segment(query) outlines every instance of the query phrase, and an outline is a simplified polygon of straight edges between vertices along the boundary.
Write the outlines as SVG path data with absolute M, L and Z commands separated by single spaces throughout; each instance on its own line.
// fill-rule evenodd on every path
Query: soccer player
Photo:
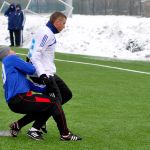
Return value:
M 56 74 L 56 67 L 54 62 L 55 54 L 55 47 L 57 42 L 55 36 L 55 35 L 63 30 L 65 26 L 67 18 L 66 17 L 63 13 L 59 12 L 54 12 L 51 16 L 49 21 L 48 22 L 45 26 L 40 28 L 37 32 L 35 36 L 33 37 L 29 51 L 28 56 L 27 56 L 30 62 L 35 66 L 37 74 L 37 77 L 33 78 L 35 77 L 32 78 L 35 82 L 44 84 L 48 87 L 49 93 L 54 93 L 60 100 L 63 105 L 65 103 L 72 98 L 72 93 L 71 91 L 62 79 L 57 75 Z
M 42 140 L 43 138 L 42 134 L 41 134 L 40 130 L 42 126 L 48 119 L 51 115 L 52 115 L 56 123 L 60 133 L 60 139 L 63 140 L 81 140 L 81 138 L 71 133 L 68 129 L 64 113 L 59 100 L 56 98 L 49 96 L 48 96 L 41 94 L 32 94 L 32 91 L 37 92 L 43 92 L 45 91 L 45 87 L 40 87 L 29 80 L 27 79 L 26 74 L 30 75 L 34 74 L 36 70 L 35 69 L 33 65 L 24 61 L 16 55 L 14 51 L 12 51 L 9 47 L 1 46 L 0 49 L 0 59 L 2 62 L 2 75 L 5 98 L 9 108 L 14 112 L 16 113 L 25 114 L 25 116 L 20 119 L 16 122 L 12 123 L 10 126 L 11 135 L 15 137 L 17 136 L 22 127 L 33 121 L 34 121 L 32 127 L 27 133 L 28 136 L 36 140 Z
M 70 100 L 72 97 L 72 93 L 71 91 L 64 81 L 57 75 L 56 74 L 56 67 L 54 62 L 55 54 L 55 47 L 57 42 L 55 37 L 55 33 L 56 34 L 62 31 L 65 27 L 66 22 L 67 18 L 63 13 L 59 12 L 54 12 L 50 17 L 50 18 L 46 25 L 40 28 L 35 35 L 32 40 L 30 49 L 29 50 L 28 56 L 27 60 L 31 62 L 35 67 L 36 68 L 37 76 L 33 77 L 32 75 L 31 79 L 35 82 L 41 84 L 45 84 L 47 88 L 47 95 L 50 95 L 58 98 L 59 99 L 61 104 L 63 104 Z

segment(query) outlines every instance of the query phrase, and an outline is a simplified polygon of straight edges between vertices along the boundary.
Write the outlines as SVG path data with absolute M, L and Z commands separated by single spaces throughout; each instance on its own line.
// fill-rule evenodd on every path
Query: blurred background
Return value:
M 37 13 L 48 13 L 57 10 L 62 11 L 68 8 L 61 2 L 63 2 L 68 3 L 73 6 L 73 10 L 72 13 L 75 14 L 94 15 L 122 15 L 139 16 L 150 17 L 150 0 L 11 0 L 7 0 L 6 2 L 10 3 L 14 2 L 15 3 L 19 3 L 21 4 L 23 9 L 25 9 L 27 6 L 29 4 L 28 9 Z M 5 0 L 0 0 L 0 5 L 1 7 L 4 1 Z M 30 1 L 30 5 L 29 2 L 29 1 Z

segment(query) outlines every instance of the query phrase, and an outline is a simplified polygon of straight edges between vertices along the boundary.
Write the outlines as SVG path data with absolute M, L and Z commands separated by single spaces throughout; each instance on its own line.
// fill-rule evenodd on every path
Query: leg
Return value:
M 14 31 L 13 30 L 9 30 L 10 38 L 10 43 L 11 45 L 9 46 L 14 46 Z
M 32 127 L 38 130 L 40 130 L 40 129 L 42 126 L 48 119 L 52 114 L 54 117 L 58 127 L 60 133 L 68 133 L 68 130 L 65 117 L 62 109 L 60 106 L 60 104 L 56 102 L 58 100 L 51 98 L 51 99 L 47 96 L 36 94 L 28 96 L 25 94 L 22 94 L 18 95 L 11 100 L 9 104 L 8 104 L 11 110 L 17 113 L 26 114 L 25 116 L 18 121 L 18 125 L 20 128 L 31 122 L 35 120 Z
M 43 119 L 48 120 L 46 119 L 49 119 L 42 116 L 45 112 L 49 111 L 48 112 L 49 117 L 54 108 L 55 109 L 50 98 L 47 96 L 42 95 L 38 94 L 31 95 L 29 96 L 25 94 L 20 94 L 18 95 L 12 99 L 8 105 L 9 105 L 10 109 L 14 112 L 23 114 L 27 114 L 20 120 L 21 124 L 20 126 L 22 127 L 31 122 L 35 120 L 39 120 L 39 125 L 35 125 L 38 126 L 38 130 L 40 127 L 42 123 L 42 125 L 46 122 L 43 122 Z M 47 114 L 46 117 L 48 117 Z
M 55 121 L 57 124 L 58 130 L 59 128 L 60 136 L 60 140 L 64 141 L 68 141 L 73 140 L 75 141 L 83 139 L 82 138 L 78 136 L 73 134 L 74 133 L 69 132 L 69 129 L 68 131 L 66 120 L 65 115 L 63 111 L 62 106 L 61 104 L 57 104 L 58 109 L 56 109 L 55 114 L 54 112 L 53 117 Z
M 16 46 L 20 46 L 21 38 L 21 30 L 15 30 L 15 40 Z
M 17 121 L 12 123 L 11 123 L 9 127 L 10 127 L 10 132 L 13 137 L 18 137 L 16 136 L 20 133 L 19 132 L 23 126 L 24 126 L 30 123 L 36 119 L 32 117 L 34 116 L 32 114 L 28 114 L 26 115 Z
M 72 93 L 68 86 L 66 84 L 59 76 L 55 75 L 54 74 L 54 78 L 58 87 L 61 94 L 62 100 L 62 105 L 68 101 L 72 98 Z
M 20 46 L 24 45 L 23 44 L 23 30 L 20 30 Z
M 72 93 L 70 89 L 68 87 L 63 80 L 56 75 L 54 76 L 55 84 L 56 84 L 59 97 L 59 99 L 61 103 L 62 104 L 66 103 L 68 101 L 72 98 Z M 40 78 L 36 77 L 29 77 L 31 78 L 33 82 L 40 84 L 42 84 L 42 80 L 41 82 Z M 41 129 L 46 133 L 47 133 L 46 126 L 44 126 L 46 127 Z M 44 93 L 47 95 L 49 95 L 49 93 Z M 29 61 L 27 58 L 27 63 Z

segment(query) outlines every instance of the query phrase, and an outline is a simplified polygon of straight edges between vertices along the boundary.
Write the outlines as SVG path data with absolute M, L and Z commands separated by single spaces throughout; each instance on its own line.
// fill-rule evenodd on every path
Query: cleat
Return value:
M 82 138 L 69 132 L 69 134 L 67 135 L 61 135 L 60 140 L 65 141 L 75 141 L 82 140 Z
M 15 123 L 10 124 L 9 128 L 10 126 L 10 133 L 12 137 L 17 137 L 18 133 L 19 135 L 20 128 L 18 124 L 18 122 L 13 122 Z
M 38 131 L 33 131 L 29 130 L 27 133 L 27 135 L 31 138 L 35 140 L 43 140 L 42 133 L 43 132 L 41 132 L 37 130 Z

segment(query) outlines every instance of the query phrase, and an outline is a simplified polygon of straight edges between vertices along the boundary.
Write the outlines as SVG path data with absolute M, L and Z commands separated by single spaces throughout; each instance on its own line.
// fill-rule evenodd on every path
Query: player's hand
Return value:
M 44 85 L 45 83 L 47 91 L 49 94 L 49 96 L 53 97 L 57 97 L 55 96 L 57 92 L 56 84 L 52 76 L 51 76 L 48 78 L 46 74 L 42 74 L 40 77 L 40 78 L 42 81 Z
M 50 86 L 50 83 L 49 79 L 46 74 L 42 74 L 40 77 L 40 79 L 43 83 L 44 84 L 48 87 Z

